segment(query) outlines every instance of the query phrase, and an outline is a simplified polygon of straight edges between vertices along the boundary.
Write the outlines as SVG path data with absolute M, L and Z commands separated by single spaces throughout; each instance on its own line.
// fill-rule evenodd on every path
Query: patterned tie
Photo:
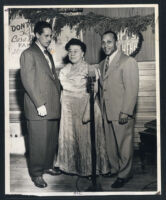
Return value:
M 52 56 L 48 50 L 44 50 L 44 53 L 48 56 L 51 63 L 51 66 L 50 66 L 53 76 L 54 79 L 57 84 L 56 84 L 59 94 L 60 92 L 60 83 L 58 78 L 56 72 L 54 65 L 54 62 Z
M 107 56 L 105 62 L 105 74 L 106 74 L 109 67 L 109 56 Z
M 49 58 L 51 65 L 50 67 L 53 74 L 54 75 L 55 75 L 55 71 L 53 63 L 53 60 L 51 55 L 49 51 L 48 50 L 44 50 L 44 52 Z

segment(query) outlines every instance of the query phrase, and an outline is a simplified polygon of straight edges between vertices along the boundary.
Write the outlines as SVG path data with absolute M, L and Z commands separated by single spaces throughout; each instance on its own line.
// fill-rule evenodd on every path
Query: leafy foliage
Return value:
M 146 31 L 148 26 L 152 26 L 152 30 L 154 33 L 154 14 L 143 16 L 138 16 L 140 15 L 130 17 L 122 18 L 114 18 L 101 15 L 93 14 L 95 13 L 91 12 L 85 15 L 86 14 L 79 14 L 71 15 L 71 13 L 78 12 L 82 11 L 82 9 L 76 8 L 78 9 L 70 8 L 72 9 L 52 8 L 39 8 L 41 9 L 35 8 L 13 8 L 9 10 L 10 16 L 10 20 L 18 15 L 30 20 L 29 21 L 33 24 L 40 20 L 48 21 L 53 25 L 54 35 L 55 39 L 61 32 L 61 30 L 64 26 L 68 26 L 71 28 L 75 28 L 78 35 L 79 34 L 81 30 L 85 31 L 92 28 L 98 33 L 101 34 L 106 31 L 109 30 L 113 30 L 114 32 L 118 32 L 127 28 L 130 33 L 138 34 L 140 32 Z M 55 23 L 53 23 L 53 19 L 56 18 Z

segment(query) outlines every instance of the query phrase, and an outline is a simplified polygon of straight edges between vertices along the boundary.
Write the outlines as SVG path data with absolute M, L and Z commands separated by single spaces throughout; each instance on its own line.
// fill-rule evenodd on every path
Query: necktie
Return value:
M 55 71 L 52 57 L 48 50 L 44 50 L 44 52 L 48 57 L 51 64 L 51 66 L 50 67 L 53 74 L 54 75 L 55 75 Z
M 56 72 L 54 65 L 52 56 L 48 50 L 44 50 L 44 55 L 45 53 L 48 57 L 50 61 L 51 65 L 50 67 L 55 81 L 57 84 L 56 85 L 59 92 L 60 94 L 60 86 L 58 78 Z
M 109 66 L 109 56 L 107 56 L 105 62 L 105 75 L 107 71 Z

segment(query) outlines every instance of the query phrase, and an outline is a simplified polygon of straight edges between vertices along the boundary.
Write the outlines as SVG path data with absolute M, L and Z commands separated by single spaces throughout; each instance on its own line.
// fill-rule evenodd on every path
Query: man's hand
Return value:
M 43 105 L 37 108 L 38 114 L 38 115 L 43 117 L 47 115 L 47 111 L 45 105 Z
M 120 111 L 119 118 L 119 124 L 123 124 L 122 125 L 127 123 L 128 121 L 128 115 L 124 113 L 121 113 Z

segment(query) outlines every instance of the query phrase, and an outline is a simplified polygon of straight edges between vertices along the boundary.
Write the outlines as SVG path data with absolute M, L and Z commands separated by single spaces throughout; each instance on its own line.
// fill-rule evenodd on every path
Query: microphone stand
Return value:
M 101 186 L 98 185 L 96 181 L 96 148 L 95 131 L 95 125 L 94 108 L 94 82 L 96 81 L 96 77 L 88 77 L 88 82 L 90 97 L 90 128 L 91 144 L 91 149 L 92 171 L 92 186 L 89 187 L 87 191 L 102 191 Z

